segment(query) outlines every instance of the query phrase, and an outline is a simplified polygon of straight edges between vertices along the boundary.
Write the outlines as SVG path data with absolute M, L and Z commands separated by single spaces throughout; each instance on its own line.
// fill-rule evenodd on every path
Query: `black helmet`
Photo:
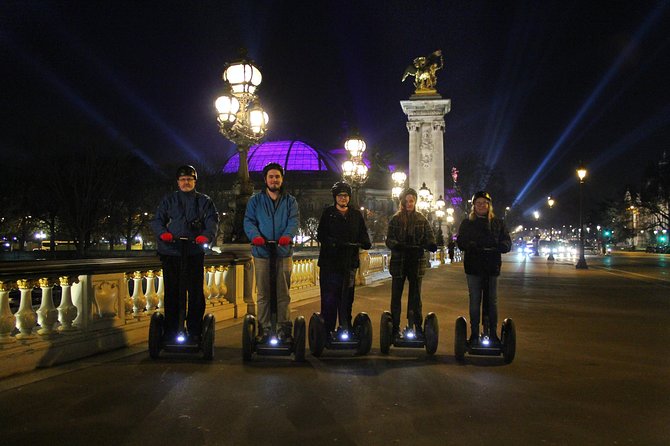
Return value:
M 418 196 L 417 191 L 412 188 L 406 188 L 400 193 L 399 197 L 399 201 L 401 202 L 405 199 L 407 195 L 413 195 L 416 199 Z
M 263 178 L 265 179 L 269 170 L 278 170 L 281 174 L 283 178 L 284 175 L 284 169 L 279 163 L 273 162 L 269 162 L 271 163 L 266 164 L 263 169 Z
M 485 191 L 478 191 L 472 196 L 471 203 L 474 205 L 475 200 L 479 198 L 485 198 L 487 201 L 492 202 L 492 199 L 489 193 Z
M 332 187 L 331 190 L 333 197 L 336 197 L 339 193 L 346 192 L 350 197 L 352 193 L 352 189 L 351 187 L 348 183 L 343 181 L 338 181 L 340 182 L 336 182 Z
M 192 176 L 197 182 L 197 173 L 194 167 L 190 165 L 183 165 L 177 169 L 176 175 L 177 179 L 182 176 Z

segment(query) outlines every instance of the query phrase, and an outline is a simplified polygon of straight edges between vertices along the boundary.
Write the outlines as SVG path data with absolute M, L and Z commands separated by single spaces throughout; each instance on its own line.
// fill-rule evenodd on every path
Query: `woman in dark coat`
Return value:
M 386 241 L 386 245 L 391 251 L 391 256 L 389 268 L 392 279 L 392 288 L 391 307 L 393 330 L 393 339 L 399 335 L 399 331 L 401 308 L 401 300 L 405 280 L 409 281 L 409 287 L 407 309 L 407 316 L 409 323 L 415 326 L 410 328 L 421 334 L 423 324 L 421 294 L 421 282 L 428 262 L 424 250 L 435 252 L 437 248 L 433 231 L 429 222 L 423 215 L 415 210 L 417 199 L 417 192 L 410 188 L 403 191 L 399 196 L 400 204 L 398 212 L 393 216 L 389 222 Z
M 370 249 L 371 244 L 364 219 L 360 211 L 349 207 L 351 188 L 347 182 L 336 182 L 331 189 L 335 204 L 326 208 L 321 217 L 317 232 L 317 238 L 321 245 L 318 263 L 320 269 L 321 313 L 328 333 L 334 332 L 343 293 L 343 287 L 347 287 L 345 307 L 344 313 L 347 318 L 347 326 L 351 327 L 352 311 L 355 284 L 354 283 L 355 270 L 359 267 L 359 247 L 346 244 L 359 244 L 362 249 Z M 344 325 L 341 319 L 339 325 Z
M 511 248 L 511 239 L 503 221 L 495 216 L 493 210 L 491 197 L 486 191 L 479 191 L 472 198 L 472 210 L 467 218 L 460 225 L 457 242 L 459 249 L 464 252 L 464 267 L 467 279 L 470 303 L 469 308 L 471 328 L 471 335 L 469 342 L 471 346 L 476 345 L 479 339 L 480 307 L 484 290 L 488 285 L 488 312 L 489 324 L 491 328 L 490 339 L 494 344 L 499 342 L 496 332 L 498 314 L 497 309 L 497 281 L 501 268 L 501 254 L 509 252 Z

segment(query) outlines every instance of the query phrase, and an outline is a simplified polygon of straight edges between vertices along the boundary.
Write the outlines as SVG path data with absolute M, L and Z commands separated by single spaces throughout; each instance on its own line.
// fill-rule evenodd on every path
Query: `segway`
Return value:
M 215 316 L 210 313 L 204 315 L 200 336 L 196 337 L 188 334 L 185 328 L 185 323 L 187 307 L 187 296 L 186 283 L 188 274 L 186 264 L 187 251 L 188 243 L 194 242 L 187 238 L 183 237 L 178 239 L 181 253 L 178 304 L 178 333 L 174 336 L 167 336 L 165 330 L 165 317 L 163 313 L 154 312 L 150 320 L 148 343 L 150 357 L 155 360 L 160 356 L 161 350 L 172 353 L 195 353 L 202 352 L 203 359 L 210 361 L 213 357 L 213 352 L 215 333 Z
M 305 346 L 306 324 L 303 316 L 298 316 L 294 321 L 292 337 L 279 337 L 277 322 L 277 291 L 276 286 L 277 276 L 276 272 L 277 260 L 277 242 L 267 240 L 266 244 L 270 254 L 269 260 L 270 292 L 271 325 L 269 336 L 265 338 L 254 315 L 250 314 L 245 315 L 243 322 L 242 339 L 242 352 L 244 361 L 250 361 L 254 354 L 264 356 L 286 356 L 293 355 L 296 362 L 302 362 L 305 358 Z
M 352 324 L 350 324 L 348 307 L 350 290 L 354 287 L 355 271 L 351 265 L 351 250 L 360 248 L 361 244 L 357 243 L 342 243 L 341 246 L 345 248 L 345 263 L 341 297 L 338 308 L 338 320 L 340 325 L 333 333 L 327 333 L 325 322 L 319 312 L 314 312 L 310 319 L 308 332 L 309 346 L 312 356 L 319 357 L 325 348 L 335 350 L 355 350 L 357 355 L 366 355 L 370 351 L 372 343 L 372 326 L 371 321 L 367 313 L 361 312 L 357 314 Z
M 432 355 L 436 352 L 439 340 L 439 328 L 437 316 L 434 312 L 429 312 L 426 316 L 423 327 L 421 326 L 420 321 L 416 321 L 414 312 L 410 310 L 407 315 L 408 321 L 408 325 L 394 337 L 393 328 L 392 315 L 390 311 L 384 311 L 381 316 L 380 327 L 380 351 L 384 354 L 389 354 L 391 346 L 403 348 L 425 348 L 427 354 Z M 422 249 L 422 246 L 409 245 L 404 248 L 417 250 Z
M 482 331 L 479 337 L 477 345 L 470 345 L 467 336 L 467 320 L 462 316 L 457 318 L 455 328 L 455 356 L 457 360 L 463 361 L 466 353 L 477 356 L 503 356 L 504 361 L 508 364 L 512 362 L 515 356 L 516 342 L 516 332 L 514 323 L 511 318 L 504 319 L 501 329 L 500 343 L 494 342 L 491 338 L 491 330 L 495 331 L 498 327 L 491 327 L 488 314 L 489 304 L 489 277 L 485 275 L 482 279 Z

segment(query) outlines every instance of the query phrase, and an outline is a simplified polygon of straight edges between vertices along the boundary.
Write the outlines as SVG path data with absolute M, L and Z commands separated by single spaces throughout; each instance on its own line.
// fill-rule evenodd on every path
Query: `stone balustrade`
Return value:
M 164 310 L 164 283 L 160 263 L 156 257 L 141 257 L 128 259 L 104 259 L 73 261 L 13 262 L 4 264 L 0 274 L 0 371 L 0 377 L 52 365 L 135 344 L 146 342 L 150 315 Z M 203 286 L 208 312 L 212 312 L 219 321 L 241 317 L 249 311 L 254 311 L 255 291 L 252 260 L 247 248 L 206 257 Z M 318 296 L 319 274 L 316 256 L 295 259 L 293 263 L 291 290 L 296 292 L 296 300 Z M 360 268 L 357 275 L 358 283 L 366 284 L 373 275 L 388 271 L 388 254 L 362 251 Z

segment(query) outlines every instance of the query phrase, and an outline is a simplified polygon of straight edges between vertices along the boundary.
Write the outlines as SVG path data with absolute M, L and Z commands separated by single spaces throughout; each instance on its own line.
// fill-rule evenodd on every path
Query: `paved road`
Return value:
M 386 357 L 378 350 L 378 325 L 381 312 L 389 307 L 390 283 L 358 289 L 354 310 L 372 314 L 375 337 L 371 355 L 356 358 L 345 352 L 327 352 L 300 365 L 283 358 L 260 358 L 244 365 L 241 359 L 241 325 L 237 322 L 219 324 L 214 362 L 185 359 L 150 360 L 142 346 L 0 382 L 0 445 L 48 444 L 79 445 L 229 445 L 333 444 L 338 445 L 480 445 L 505 444 L 592 445 L 621 444 L 670 445 L 670 361 L 667 347 L 670 336 L 670 287 L 665 262 L 670 256 L 616 254 L 608 258 L 587 257 L 589 270 L 576 270 L 571 262 L 559 260 L 551 264 L 541 257 L 505 256 L 499 294 L 501 316 L 513 317 L 517 327 L 517 358 L 508 366 L 500 358 L 470 358 L 460 365 L 453 357 L 454 320 L 468 308 L 462 264 L 448 265 L 429 271 L 424 281 L 424 310 L 438 313 L 441 339 L 436 357 L 427 357 L 422 350 L 394 350 Z M 296 314 L 308 316 L 319 307 L 315 300 L 294 309 Z

